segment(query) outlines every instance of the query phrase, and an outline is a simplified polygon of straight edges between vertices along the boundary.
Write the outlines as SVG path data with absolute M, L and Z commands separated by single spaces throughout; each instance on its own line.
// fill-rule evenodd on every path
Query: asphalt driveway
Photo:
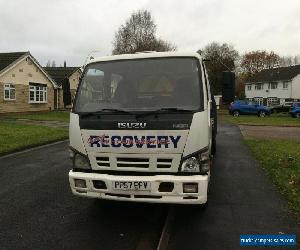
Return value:
M 71 194 L 69 187 L 67 173 L 71 167 L 67 151 L 67 142 L 57 144 L 5 157 L 0 158 L 0 230 L 0 249 L 59 249 L 63 248 L 70 249 L 156 249 L 160 238 L 164 231 L 167 222 L 169 235 L 167 245 L 169 249 L 239 249 L 239 235 L 250 233 L 297 233 L 299 242 L 300 231 L 295 218 L 288 213 L 287 203 L 279 194 L 252 157 L 248 149 L 244 144 L 239 128 L 233 125 L 221 124 L 218 136 L 218 153 L 215 159 L 208 206 L 205 211 L 198 207 L 109 202 L 104 202 L 76 197 Z
M 217 155 L 215 159 L 210 192 L 209 197 L 209 204 L 207 208 L 204 212 L 200 213 L 195 208 L 192 212 L 188 207 L 177 207 L 174 211 L 174 218 L 169 245 L 169 249 L 239 249 L 239 234 L 297 234 L 299 243 L 300 231 L 300 225 L 293 216 L 289 214 L 287 203 L 269 180 L 253 158 L 248 148 L 244 143 L 240 130 L 237 126 L 223 123 L 219 128 Z

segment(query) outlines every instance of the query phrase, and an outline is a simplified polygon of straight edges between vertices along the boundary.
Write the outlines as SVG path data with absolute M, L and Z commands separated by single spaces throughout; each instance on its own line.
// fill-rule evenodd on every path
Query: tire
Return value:
M 236 117 L 240 116 L 240 111 L 238 110 L 234 110 L 232 113 L 233 116 Z
M 295 116 L 295 118 L 300 118 L 300 113 L 296 113 Z
M 264 111 L 259 111 L 258 114 L 259 117 L 265 117 L 266 116 L 266 112 Z

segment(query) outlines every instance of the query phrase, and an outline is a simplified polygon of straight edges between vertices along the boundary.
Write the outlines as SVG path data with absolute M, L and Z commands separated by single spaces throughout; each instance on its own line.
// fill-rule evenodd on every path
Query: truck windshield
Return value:
M 201 77 L 201 70 L 198 60 L 192 57 L 170 57 L 167 58 L 133 59 L 93 63 L 87 66 L 78 90 L 74 111 L 80 113 L 100 112 L 105 110 L 122 111 L 152 111 L 164 108 L 176 110 L 190 110 L 195 111 L 203 108 L 203 91 Z

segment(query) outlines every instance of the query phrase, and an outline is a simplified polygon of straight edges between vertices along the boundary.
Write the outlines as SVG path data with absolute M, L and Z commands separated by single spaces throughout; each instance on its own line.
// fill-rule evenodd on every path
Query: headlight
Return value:
M 73 161 L 73 168 L 84 169 L 91 169 L 90 165 L 89 160 L 86 156 L 84 156 L 78 153 L 75 153 Z
M 200 164 L 199 160 L 195 157 L 190 157 L 192 158 L 189 158 L 183 161 L 181 168 L 181 171 L 184 172 L 200 172 Z
M 208 150 L 205 151 L 200 153 L 183 161 L 181 166 L 180 169 L 181 172 L 191 172 L 203 174 L 209 172 L 210 168 L 210 155 Z

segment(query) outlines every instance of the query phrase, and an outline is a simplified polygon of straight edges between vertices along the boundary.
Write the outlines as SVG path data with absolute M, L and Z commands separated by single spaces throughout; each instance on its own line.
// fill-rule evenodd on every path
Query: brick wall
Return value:
M 54 108 L 54 89 L 48 87 L 47 90 L 47 103 L 29 103 L 29 86 L 27 85 L 15 84 L 15 86 L 16 100 L 4 100 L 4 83 L 0 83 L 0 113 L 15 112 L 23 112 L 44 111 L 53 110 Z

